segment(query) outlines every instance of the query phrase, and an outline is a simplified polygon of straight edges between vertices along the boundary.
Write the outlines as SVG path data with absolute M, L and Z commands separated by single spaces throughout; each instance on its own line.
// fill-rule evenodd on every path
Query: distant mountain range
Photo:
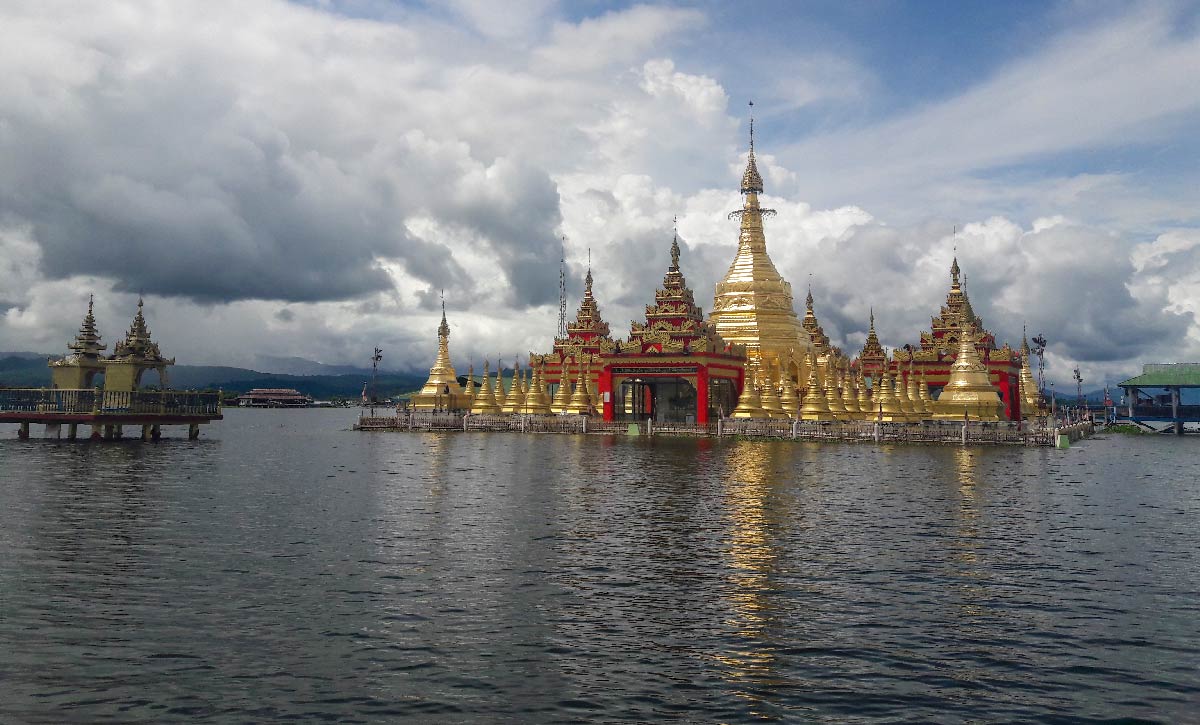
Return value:
M 371 380 L 371 370 L 344 366 L 328 366 L 298 358 L 273 358 L 294 370 L 313 370 L 314 374 L 300 374 L 269 372 L 236 367 L 176 365 L 169 368 L 168 380 L 171 387 L 183 389 L 216 389 L 239 393 L 255 388 L 292 388 L 318 399 L 343 398 L 359 398 L 364 384 Z M 50 385 L 50 376 L 46 361 L 49 355 L 24 352 L 0 352 L 0 387 L 41 387 Z M 423 374 L 389 371 L 379 373 L 377 384 L 378 397 L 389 397 L 418 390 L 428 376 Z M 152 373 L 148 382 L 156 382 Z

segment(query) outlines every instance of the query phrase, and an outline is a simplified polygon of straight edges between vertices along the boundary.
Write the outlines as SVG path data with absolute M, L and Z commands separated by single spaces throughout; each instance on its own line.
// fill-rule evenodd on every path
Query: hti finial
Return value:
M 672 267 L 675 271 L 679 269 L 680 248 L 678 242 L 677 229 L 672 239 L 671 252 Z
M 813 310 L 813 306 L 814 302 L 811 290 L 811 272 L 809 276 L 808 290 L 806 300 L 806 306 L 808 311 L 810 312 Z
M 90 316 L 93 312 L 94 302 L 94 294 L 89 294 L 89 302 L 88 313 Z
M 752 154 L 754 150 L 754 133 L 753 100 L 749 101 L 750 115 L 749 121 L 750 151 Z
M 755 155 L 754 142 L 753 115 L 752 116 L 753 103 L 751 100 L 750 105 L 751 109 L 750 124 L 750 143 L 748 159 L 746 168 L 744 172 L 741 187 L 741 193 L 745 194 L 750 193 L 763 193 L 763 183 L 762 178 L 757 168 Z
M 438 330 L 439 337 L 446 338 L 449 336 L 449 328 L 446 317 L 445 307 L 444 290 L 441 290 L 441 297 L 442 315 Z
M 870 309 L 870 328 L 874 330 L 875 320 L 873 312 L 873 305 Z

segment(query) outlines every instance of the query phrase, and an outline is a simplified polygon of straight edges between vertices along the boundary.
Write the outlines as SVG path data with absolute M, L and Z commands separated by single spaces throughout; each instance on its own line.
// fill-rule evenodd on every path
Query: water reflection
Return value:
M 981 485 L 978 470 L 982 464 L 982 451 L 965 448 L 954 449 L 954 467 L 958 484 L 958 506 L 956 510 L 956 532 L 952 541 L 953 559 L 958 565 L 956 573 L 960 580 L 956 587 L 961 598 L 959 609 L 960 616 L 966 620 L 989 615 L 986 605 L 989 570 L 979 553 L 981 548 L 980 531 L 981 503 L 979 499 Z
M 727 553 L 730 562 L 726 595 L 732 611 L 732 625 L 742 642 L 716 658 L 728 668 L 728 681 L 737 687 L 737 694 L 750 702 L 754 717 L 772 717 L 773 703 L 764 698 L 760 686 L 777 680 L 778 656 L 772 633 L 778 622 L 778 588 L 774 576 L 780 565 L 780 553 L 772 537 L 782 535 L 789 524 L 774 499 L 774 446 L 742 441 L 737 443 L 726 459 L 725 498 L 730 524 Z

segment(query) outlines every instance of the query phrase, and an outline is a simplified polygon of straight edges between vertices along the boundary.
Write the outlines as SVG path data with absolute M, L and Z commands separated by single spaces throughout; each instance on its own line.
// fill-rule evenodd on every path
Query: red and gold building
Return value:
M 609 336 L 609 326 L 602 319 L 592 291 L 591 270 L 586 278 L 584 297 L 574 323 L 568 325 L 568 337 L 556 339 L 553 352 L 545 355 L 530 355 L 530 365 L 538 370 L 560 404 L 558 412 L 584 412 L 569 410 L 566 402 L 578 398 L 582 380 L 590 411 L 601 415 L 605 421 L 652 419 L 703 424 L 732 411 L 744 380 L 745 348 L 725 342 L 705 319 L 679 266 L 680 249 L 676 237 L 671 244 L 671 263 L 652 304 L 646 306 L 645 322 L 632 321 L 628 340 L 616 341 Z M 574 384 L 574 389 L 569 398 L 565 391 Z
M 592 270 L 587 272 L 583 297 L 574 320 L 546 354 L 530 353 L 525 376 L 518 369 L 506 391 L 500 373 L 476 392 L 473 384 L 464 392 L 451 383 L 455 375 L 447 353 L 444 315 L 439 334 L 439 354 L 426 387 L 451 403 L 451 407 L 481 414 L 493 413 L 601 415 L 607 422 L 624 419 L 705 424 L 719 417 L 908 421 L 937 419 L 1016 420 L 1036 413 L 1039 404 L 1029 367 L 1027 344 L 1019 351 L 999 345 L 974 312 L 962 284 L 956 258 L 951 268 L 951 286 L 946 301 L 917 346 L 907 345 L 888 354 L 877 336 L 873 311 L 866 343 L 855 361 L 833 346 L 816 317 L 810 288 L 803 319 L 795 314 L 790 284 L 781 276 L 767 252 L 762 220 L 774 213 L 759 206 L 763 183 L 755 162 L 752 124 L 750 151 L 741 186 L 744 207 L 729 216 L 740 219 L 738 250 L 726 275 L 716 286 L 713 311 L 707 320 L 681 270 L 678 236 L 671 242 L 670 265 L 642 321 L 632 321 L 628 339 L 614 339 L 594 295 Z
M 885 369 L 906 386 L 913 377 L 923 378 L 935 400 L 950 382 L 952 367 L 960 352 L 960 343 L 964 336 L 970 339 L 987 373 L 988 378 L 1003 404 L 1003 418 L 1019 421 L 1031 401 L 1022 399 L 1021 386 L 1023 356 L 1006 345 L 998 346 L 994 335 L 984 327 L 982 319 L 975 314 L 960 278 L 960 268 L 955 257 L 950 270 L 951 284 L 945 303 L 931 321 L 930 330 L 921 332 L 919 345 L 896 348 L 889 361 L 875 334 L 873 313 L 868 339 L 856 363 L 868 377 L 876 378 L 878 372 Z

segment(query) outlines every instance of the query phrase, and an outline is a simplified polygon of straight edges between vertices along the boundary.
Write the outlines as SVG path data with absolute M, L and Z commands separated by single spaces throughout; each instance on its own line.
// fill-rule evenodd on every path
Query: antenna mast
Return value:
M 558 329 L 558 337 L 564 339 L 567 337 L 567 311 L 566 288 L 565 257 L 565 248 L 566 238 L 564 235 L 562 242 L 560 261 L 559 280 L 559 306 Z

